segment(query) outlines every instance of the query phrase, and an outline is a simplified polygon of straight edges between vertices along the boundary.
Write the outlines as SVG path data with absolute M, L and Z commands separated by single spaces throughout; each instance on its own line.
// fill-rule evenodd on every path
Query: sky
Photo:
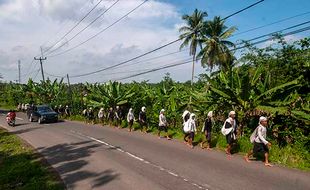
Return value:
M 124 82 L 147 80 L 151 82 L 159 82 L 168 71 L 174 80 L 183 82 L 191 79 L 191 62 L 186 64 L 126 79 L 121 78 L 171 64 L 186 62 L 191 59 L 187 50 L 154 59 L 156 57 L 179 51 L 179 42 L 143 57 L 120 66 L 90 75 L 79 77 L 77 75 L 93 72 L 128 60 L 177 39 L 180 34 L 178 30 L 184 23 L 181 15 L 192 14 L 195 8 L 208 13 L 207 20 L 217 16 L 225 17 L 259 0 L 149 0 L 118 23 L 106 29 L 111 24 L 139 5 L 144 0 L 119 0 L 116 4 L 116 0 L 102 0 L 94 10 L 75 28 L 67 36 L 61 38 L 87 14 L 100 0 L 0 0 L 0 73 L 5 81 L 14 81 L 18 79 L 18 60 L 21 60 L 21 82 L 26 83 L 30 77 L 36 81 L 42 80 L 39 61 L 36 61 L 32 58 L 41 56 L 40 46 L 44 55 L 48 59 L 43 61 L 43 69 L 46 77 L 52 80 L 56 78 L 60 79 L 68 74 L 71 83 L 88 82 L 92 83 L 113 80 Z M 235 26 L 238 30 L 229 40 L 235 43 L 286 28 L 310 20 L 310 0 L 266 0 L 261 3 L 243 12 L 229 18 L 224 22 L 228 27 Z M 248 32 L 239 34 L 250 29 L 291 17 L 298 15 L 299 16 L 280 23 Z M 310 31 L 288 36 L 285 38 L 290 42 L 309 36 Z M 198 75 L 207 72 L 198 61 L 195 65 L 195 80 Z M 78 47 L 63 54 L 57 55 L 83 42 L 99 32 L 103 31 L 99 35 Z M 94 20 L 99 15 L 105 12 L 99 19 L 74 38 L 69 40 Z M 273 42 L 267 42 L 258 46 L 261 47 L 267 46 Z M 310 25 L 309 23 L 298 28 Z M 240 56 L 240 51 L 235 53 Z M 115 3 L 112 8 L 107 9 Z

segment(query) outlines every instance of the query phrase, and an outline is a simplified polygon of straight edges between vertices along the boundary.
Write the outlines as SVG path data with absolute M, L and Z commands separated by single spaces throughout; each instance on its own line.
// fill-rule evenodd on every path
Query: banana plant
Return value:
M 100 107 L 98 106 L 105 107 L 110 107 L 114 108 L 118 105 L 124 105 L 128 103 L 129 98 L 130 98 L 136 93 L 129 89 L 125 88 L 121 83 L 117 82 L 113 82 L 109 81 L 109 82 L 104 84 L 100 84 L 88 85 L 87 88 L 90 93 L 86 96 L 86 100 L 88 100 L 89 104 L 95 107 Z

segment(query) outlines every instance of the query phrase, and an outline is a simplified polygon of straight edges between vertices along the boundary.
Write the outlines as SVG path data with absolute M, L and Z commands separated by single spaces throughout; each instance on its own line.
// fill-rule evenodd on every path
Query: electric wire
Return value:
M 63 22 L 61 26 L 60 26 L 55 34 L 56 37 L 68 24 L 69 23 L 69 19 L 73 20 L 71 19 L 73 19 L 73 15 L 68 18 L 67 19 L 64 23 Z M 83 10 L 90 1 L 91 0 L 86 0 L 86 1 L 83 5 L 79 10 L 80 11 L 85 11 Z M 48 39 L 41 45 L 42 47 L 51 42 L 53 38 L 50 38 Z
M 263 28 L 276 24 L 286 21 L 302 16 L 306 15 L 310 13 L 310 11 L 306 12 L 299 14 L 289 17 L 276 21 L 270 23 L 257 27 L 252 28 L 238 33 L 231 35 L 234 36 L 235 36 L 250 32 Z
M 179 38 L 175 40 L 163 45 L 148 52 L 144 53 L 140 55 L 130 59 L 122 62 L 115 65 L 111 66 L 95 71 L 82 74 L 76 75 L 71 76 L 71 78 L 81 77 L 90 75 L 107 70 L 127 63 L 140 58 L 147 55 L 164 48 L 173 44 L 183 39 Z M 261 0 L 236 12 L 223 18 L 222 20 L 224 20 L 231 17 L 232 16 L 244 11 L 258 4 L 259 3 L 263 2 L 263 0 Z M 63 52 L 49 56 L 49 57 L 53 56 L 57 56 L 65 53 L 74 49 L 92 39 L 93 38 L 89 38 L 89 39 Z M 146 2 L 145 0 L 143 3 Z M 98 33 L 97 33 L 98 35 L 100 34 Z M 94 35 L 93 37 L 95 37 Z
M 156 49 L 155 49 L 148 52 L 138 56 L 125 61 L 119 63 L 111 66 L 109 66 L 105 68 L 91 72 L 86 73 L 78 75 L 74 75 L 70 77 L 73 78 L 74 78 L 86 76 L 97 73 L 110 69 L 123 65 L 126 63 L 127 63 L 142 57 L 148 54 L 150 54 L 150 52 L 154 52 L 158 50 Z M 304 25 L 309 23 L 310 21 L 307 21 L 293 26 L 270 33 L 256 37 L 252 39 L 241 42 L 235 45 L 240 45 L 245 43 L 248 42 L 252 41 L 265 37 L 269 36 L 273 34 L 277 34 L 277 33 L 297 27 Z
M 67 44 L 79 35 L 88 28 L 94 23 L 107 12 L 117 4 L 120 0 L 117 0 L 103 12 L 98 16 L 91 22 L 81 30 L 68 40 L 67 41 L 56 48 L 50 51 L 47 56 L 51 54 L 56 51 L 62 47 Z
M 61 55 L 66 53 L 84 44 L 100 35 L 100 34 L 104 32 L 119 22 L 125 18 L 140 7 L 149 0 L 144 0 L 143 2 L 133 9 L 126 14 L 124 15 L 120 18 L 107 27 L 101 30 L 97 33 L 86 40 L 73 47 L 68 49 L 64 51 L 53 55 L 49 55 L 48 57 L 53 57 Z
M 187 64 L 193 62 L 191 61 L 188 61 L 184 62 L 178 63 L 170 65 L 169 65 L 162 67 L 155 68 L 148 71 L 146 71 L 139 73 L 123 77 L 116 79 L 114 79 L 115 81 L 128 79 L 131 78 L 142 75 L 153 72 L 165 69 L 182 65 Z M 282 34 L 283 37 L 299 33 L 304 32 L 310 30 L 310 26 L 304 28 Z M 272 37 L 252 43 L 250 44 L 253 45 L 257 45 L 268 41 L 273 40 L 273 37 Z M 245 46 L 238 47 L 230 50 L 233 51 L 234 51 L 242 49 L 248 47 L 248 45 L 243 45 Z M 200 58 L 198 58 L 197 61 L 202 59 Z
M 70 33 L 86 18 L 103 0 L 101 0 L 93 7 L 92 8 L 89 12 L 82 17 L 82 19 L 81 19 L 70 29 L 57 41 L 51 46 L 44 51 L 44 53 L 48 52 L 50 49 L 54 47 L 60 42 Z

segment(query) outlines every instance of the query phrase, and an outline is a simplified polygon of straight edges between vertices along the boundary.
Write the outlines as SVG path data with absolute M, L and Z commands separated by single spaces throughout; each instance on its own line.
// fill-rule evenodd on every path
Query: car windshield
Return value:
M 37 108 L 38 112 L 52 112 L 53 110 L 51 108 L 47 107 L 39 107 Z

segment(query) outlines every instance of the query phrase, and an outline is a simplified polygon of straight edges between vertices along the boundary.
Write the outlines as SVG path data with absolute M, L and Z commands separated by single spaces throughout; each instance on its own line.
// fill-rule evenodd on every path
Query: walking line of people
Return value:
M 253 149 L 245 156 L 245 160 L 250 163 L 250 157 L 259 153 L 263 153 L 265 160 L 265 166 L 273 166 L 268 162 L 269 152 L 269 148 L 272 144 L 266 140 L 266 128 L 268 124 L 266 117 L 260 117 L 258 126 L 255 130 L 251 136 L 250 140 L 253 145 Z M 225 121 L 221 129 L 221 133 L 225 136 L 226 140 L 227 146 L 225 150 L 226 154 L 230 156 L 232 153 L 232 149 L 237 139 L 237 128 L 236 115 L 235 111 L 230 111 L 228 117 Z M 190 148 L 194 148 L 194 143 L 196 133 L 197 135 L 196 116 L 194 113 L 191 113 L 187 110 L 185 110 L 182 115 L 183 123 L 184 143 L 190 147 Z M 107 121 L 109 125 L 116 126 L 121 129 L 122 122 L 125 118 L 124 117 L 123 111 L 118 105 L 116 109 L 110 108 L 105 116 L 105 111 L 102 107 L 99 111 L 97 116 L 100 123 Z M 138 122 L 140 127 L 141 132 L 147 133 L 148 129 L 148 124 L 147 120 L 146 107 L 142 107 L 137 119 L 135 119 L 134 112 L 132 108 L 130 108 L 127 114 L 126 118 L 129 132 L 134 131 L 133 126 L 134 122 Z M 203 150 L 205 148 L 205 144 L 207 144 L 206 149 L 208 150 L 212 150 L 211 144 L 212 136 L 213 116 L 213 112 L 209 111 L 201 131 L 204 135 L 204 140 L 200 144 L 200 146 Z M 157 134 L 158 138 L 165 138 L 169 140 L 171 139 L 168 133 L 168 123 L 165 114 L 165 110 L 161 109 L 159 113 L 158 130 Z M 94 113 L 92 107 L 83 111 L 87 123 L 94 123 Z

